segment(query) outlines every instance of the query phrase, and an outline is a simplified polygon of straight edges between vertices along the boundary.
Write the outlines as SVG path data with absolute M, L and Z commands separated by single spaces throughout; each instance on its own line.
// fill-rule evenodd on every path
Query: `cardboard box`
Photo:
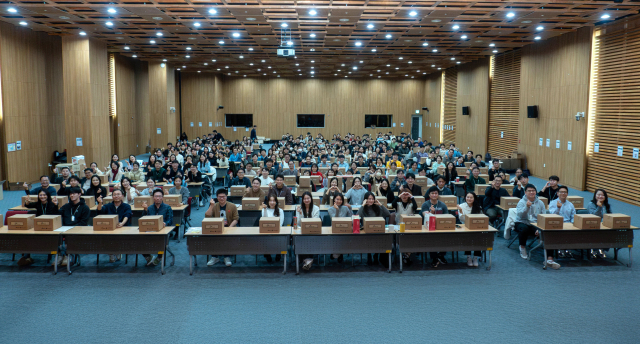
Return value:
M 204 218 L 202 222 L 202 234 L 222 234 L 224 226 L 224 218 Z M 279 217 L 278 220 L 279 222 Z
M 145 203 L 149 206 L 151 206 L 153 204 L 151 196 L 136 196 L 134 199 L 134 207 L 137 208 L 142 208 L 143 203 Z
M 81 198 L 85 200 L 85 204 L 90 208 L 96 205 L 95 197 L 93 196 L 81 196 Z
M 308 192 L 312 193 L 313 192 L 311 187 L 298 187 L 297 190 L 297 196 L 300 197 L 301 197 L 304 192 Z
M 113 198 L 112 196 L 108 196 L 103 198 L 103 205 L 105 205 L 113 202 Z
M 422 226 L 423 220 L 421 216 L 417 215 L 399 215 L 399 223 L 397 218 L 396 223 L 399 224 L 400 222 L 404 222 L 405 226 L 405 230 L 422 230 Z
M 503 209 L 507 209 L 516 208 L 520 200 L 520 198 L 516 197 L 501 197 L 500 200 L 500 205 Z
M 488 229 L 489 225 L 489 217 L 483 214 L 467 214 L 469 215 L 465 215 L 465 227 L 468 229 L 477 229 L 484 230 Z
M 492 185 L 486 184 L 476 184 L 474 190 L 475 194 L 479 196 L 484 196 L 485 194 L 486 189 Z
M 480 173 L 480 174 L 484 174 L 488 176 L 488 172 L 489 168 L 487 167 L 479 167 Z
M 35 203 L 39 202 L 38 200 L 38 196 L 36 195 L 26 195 L 21 197 L 22 201 L 21 202 L 23 207 L 27 206 L 26 205 L 26 201 L 28 198 L 30 203 Z
M 419 186 L 425 191 L 428 186 L 428 177 L 424 176 L 416 176 L 415 180 L 415 184 Z
M 291 186 L 296 185 L 296 176 L 292 175 L 286 175 L 288 176 L 284 176 L 284 184 L 288 186 Z
M 266 195 L 268 194 L 269 190 L 269 186 L 260 186 L 260 188 L 265 194 Z
M 7 224 L 9 230 L 29 230 L 34 228 L 35 214 L 17 214 L 7 218 Z
M 312 197 L 313 203 L 315 205 L 319 207 L 321 204 L 321 198 L 317 197 Z
M 484 179 L 485 181 L 489 181 L 489 177 L 488 174 L 479 174 L 478 177 Z
M 422 196 L 414 196 L 414 199 L 416 202 L 418 209 L 421 209 L 422 204 L 425 202 L 425 198 Z
M 544 204 L 546 209 L 550 208 L 549 207 L 549 203 L 547 198 L 546 197 L 538 196 L 538 199 L 542 201 Z
M 153 216 L 144 216 L 139 219 L 138 223 L 140 232 L 158 232 L 164 228 L 163 216 L 159 215 L 155 215 Z
M 286 201 L 285 197 L 277 197 L 278 201 L 278 205 L 282 210 L 285 205 Z
M 172 207 L 175 206 L 180 206 L 182 201 L 182 195 L 176 194 L 178 195 L 165 195 L 163 198 L 163 202 L 168 205 Z
M 259 210 L 261 209 L 262 201 L 260 198 L 256 197 L 246 197 L 242 199 L 242 210 Z
M 387 197 L 383 196 L 375 196 L 376 200 L 379 201 L 379 202 L 382 206 L 387 207 Z M 333 198 L 331 198 L 331 204 L 333 204 Z
M 57 229 L 61 227 L 62 225 L 61 215 L 43 215 L 35 218 L 34 231 L 52 231 Z
M 165 184 L 160 186 L 158 186 L 162 188 L 163 192 L 170 192 L 168 191 L 176 186 L 172 184 Z
M 514 184 L 507 184 L 503 183 L 500 187 L 506 189 L 509 194 L 512 195 L 513 195 Z
M 349 217 L 335 217 L 333 218 L 332 219 L 332 233 L 353 233 L 353 222 L 351 218 Z
M 69 202 L 69 200 L 67 196 L 52 196 L 52 200 L 55 197 L 57 199 L 58 203 L 58 209 L 62 208 L 61 207 Z
M 606 227 L 613 229 L 627 229 L 631 227 L 630 220 L 630 216 L 623 214 L 619 214 L 604 214 L 603 218 L 603 222 L 602 224 Z
M 576 209 L 583 208 L 584 208 L 584 198 L 580 196 L 567 196 L 567 201 L 571 202 L 574 206 Z
M 118 215 L 99 215 L 93 218 L 93 231 L 111 231 L 115 230 L 118 223 Z M 162 222 L 162 216 L 161 219 Z
M 137 184 L 136 187 L 137 191 L 141 192 L 142 191 L 146 189 L 147 189 L 147 185 L 145 184 Z
M 435 230 L 455 230 L 456 219 L 455 216 L 448 214 L 437 214 L 431 216 L 435 217 Z
M 237 196 L 241 197 L 243 196 L 245 191 L 246 191 L 246 187 L 244 186 L 231 186 L 230 189 L 229 196 Z
M 444 175 L 445 167 L 446 166 L 439 166 L 437 170 L 437 174 L 440 175 Z
M 108 182 L 108 175 L 106 174 L 104 175 L 99 175 L 98 177 L 100 178 L 101 184 L 109 183 Z
M 375 233 L 384 233 L 385 231 L 385 221 L 383 217 L 366 217 L 362 219 L 363 223 L 363 231 L 368 234 Z
M 23 184 L 26 182 L 15 182 L 13 183 L 9 183 L 9 186 L 8 191 L 23 191 L 25 190 L 23 186 Z
M 468 170 L 468 168 L 466 167 L 456 167 L 456 169 L 458 176 L 464 176 Z
M 471 165 L 473 162 L 464 162 L 466 168 L 469 169 Z
M 317 186 L 320 185 L 320 176 L 318 175 L 312 175 L 311 177 L 310 175 L 311 182 L 315 185 Z
M 259 220 L 259 233 L 279 233 L 280 231 L 280 218 L 278 217 L 261 217 Z
M 601 229 L 601 219 L 599 216 L 590 214 L 574 214 L 574 227 L 581 229 Z
M 301 234 L 321 234 L 322 222 L 320 218 L 301 218 L 299 219 L 298 219 L 301 230 Z
M 451 195 L 441 195 L 437 198 L 446 205 L 448 209 L 453 210 L 455 210 L 457 206 L 457 196 Z
M 552 230 L 563 229 L 563 225 L 564 219 L 561 215 L 549 214 L 539 214 L 537 217 L 537 226 L 542 229 Z
M 300 176 L 299 179 L 299 186 L 302 187 L 310 187 L 310 183 L 311 179 L 310 176 Z

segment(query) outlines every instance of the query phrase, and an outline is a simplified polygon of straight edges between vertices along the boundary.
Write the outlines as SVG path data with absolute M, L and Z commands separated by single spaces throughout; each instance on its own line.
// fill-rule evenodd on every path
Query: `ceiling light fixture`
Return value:
M 187 55 L 184 57 L 189 58 L 190 58 L 190 55 Z
M 17 13 L 17 10 L 14 8 L 11 7 L 7 9 L 8 12 L 13 13 Z
M 386 37 L 388 39 L 392 38 L 392 35 L 388 34 L 384 37 Z
M 314 16 L 317 14 L 317 11 L 313 9 L 312 8 L 309 12 L 309 15 Z
M 417 14 L 417 12 L 416 11 L 412 11 L 408 14 L 411 16 L 416 16 Z
M 467 39 L 467 36 L 466 35 L 462 35 L 461 38 L 462 39 Z
M 24 21 L 20 21 L 19 24 L 23 26 L 26 26 L 28 23 Z
M 157 31 L 156 36 L 161 37 L 163 36 L 163 33 L 162 32 L 158 32 Z
M 224 41 L 222 40 L 221 39 L 218 43 L 221 45 L 224 45 Z
M 106 11 L 111 14 L 115 14 L 116 12 L 117 11 L 113 8 L 110 8 Z
M 491 52 L 496 53 L 498 52 L 498 50 L 494 50 Z
M 292 41 L 288 41 L 287 44 L 289 46 L 293 45 L 293 42 Z
M 109 26 L 113 26 L 113 23 L 110 21 L 108 21 L 104 23 L 106 24 L 104 25 Z
M 217 14 L 217 10 L 212 8 L 213 9 L 209 9 L 208 12 L 208 13 L 213 15 Z
M 132 55 L 133 58 L 137 58 L 137 55 L 133 54 L 135 55 Z
M 439 51 L 437 49 L 433 49 L 433 50 L 431 51 L 435 53 Z
M 192 49 L 191 47 L 186 47 L 186 51 L 187 49 L 188 51 Z
M 252 48 L 248 48 L 249 51 L 253 51 L 255 49 Z
M 374 48 L 370 51 L 372 52 L 376 52 L 378 50 Z
M 601 17 L 601 19 L 609 19 L 610 17 L 610 15 L 608 14 L 603 14 Z
M 130 47 L 129 46 L 125 46 L 124 49 L 126 50 L 130 50 Z
M 511 12 L 510 11 L 507 15 L 508 18 L 511 18 L 515 16 L 515 13 Z
M 86 33 L 83 31 L 82 30 L 79 34 L 82 36 L 86 36 Z
M 493 47 L 496 45 L 493 43 L 492 43 L 488 46 Z
M 288 25 L 287 23 L 283 23 L 282 22 L 281 27 L 285 28 L 289 26 Z
M 374 27 L 374 25 L 372 24 L 368 24 L 367 27 L 369 29 L 373 29 Z
M 539 26 L 535 29 L 538 31 L 540 31 L 544 29 L 544 27 L 543 26 Z
M 455 25 L 452 27 L 454 30 L 458 30 L 460 28 L 459 25 Z
M 310 34 L 310 38 L 315 38 L 316 36 L 316 34 L 312 34 L 314 33 Z
M 361 46 L 363 44 L 360 42 L 355 42 L 356 47 L 357 46 Z
M 237 32 L 236 32 L 231 35 L 235 38 L 241 37 L 239 36 L 241 35 Z
M 152 44 L 155 44 L 157 42 L 154 40 L 150 40 L 151 45 Z
M 539 40 L 542 38 L 540 36 L 536 36 L 535 39 L 535 40 Z
M 164 59 L 161 61 L 166 62 L 167 62 L 167 59 Z
M 425 42 L 421 45 L 426 46 L 430 45 L 426 42 Z
M 196 22 L 192 25 L 194 25 L 194 27 L 199 27 L 202 25 L 198 22 Z

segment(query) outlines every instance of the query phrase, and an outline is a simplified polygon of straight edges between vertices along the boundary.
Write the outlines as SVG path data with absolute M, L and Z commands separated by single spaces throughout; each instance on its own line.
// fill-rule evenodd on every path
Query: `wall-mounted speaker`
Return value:
M 534 106 L 527 106 L 527 117 L 530 118 L 538 118 L 538 110 L 536 105 L 532 105 Z
M 469 106 L 466 106 L 462 107 L 462 115 L 467 116 L 469 116 L 470 115 L 469 110 Z
M 224 109 L 224 106 L 220 105 L 219 104 L 218 109 Z

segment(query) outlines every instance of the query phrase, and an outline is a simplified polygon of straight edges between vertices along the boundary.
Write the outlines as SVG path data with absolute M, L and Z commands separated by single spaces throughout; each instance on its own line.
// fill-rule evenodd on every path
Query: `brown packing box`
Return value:
M 386 208 L 387 206 L 387 198 L 384 196 L 376 196 L 376 200 L 383 206 Z M 332 205 L 333 203 L 333 198 L 331 201 Z
M 584 198 L 580 196 L 567 196 L 567 200 L 573 204 L 576 209 L 580 208 L 584 208 Z
M 115 230 L 118 222 L 118 215 L 99 215 L 93 218 L 93 231 L 111 231 Z
M 300 176 L 299 179 L 299 186 L 302 187 L 310 187 L 310 183 L 311 179 L 309 176 Z
M 335 217 L 331 219 L 332 223 L 332 233 L 353 233 L 353 222 L 351 218 L 349 217 Z
M 317 197 L 312 197 L 313 203 L 315 205 L 319 207 L 321 204 L 321 198 Z
M 464 176 L 466 173 L 468 169 L 469 168 L 463 167 L 456 167 L 456 169 L 458 176 Z
M 415 180 L 415 184 L 419 186 L 424 190 L 426 190 L 425 188 L 427 187 L 428 181 L 428 177 L 422 176 L 417 176 Z
M 260 198 L 256 197 L 246 197 L 242 199 L 242 210 L 260 210 L 262 202 L 261 202 Z
M 478 176 L 479 178 L 483 178 L 484 180 L 488 182 L 489 181 L 489 177 L 488 174 L 479 174 Z
M 465 227 L 468 229 L 488 229 L 489 224 L 489 220 L 488 216 L 481 214 L 468 214 L 470 215 L 465 215 Z
M 470 168 L 470 167 L 473 162 L 464 162 L 465 166 L 467 169 Z
M 13 183 L 9 183 L 9 186 L 8 191 L 23 191 L 24 189 L 23 184 L 26 182 L 17 182 Z
M 158 232 L 164 228 L 163 217 L 164 216 L 159 215 L 155 216 L 144 216 L 140 218 L 138 222 L 139 226 L 139 232 Z
M 93 196 L 81 196 L 81 198 L 85 200 L 85 204 L 90 208 L 96 205 L 95 197 Z
M 258 144 L 253 144 L 253 150 L 258 150 L 260 149 L 260 145 Z
M 286 200 L 285 197 L 277 197 L 278 201 L 278 205 L 282 210 L 285 205 Z
M 30 203 L 33 203 L 38 202 L 38 196 L 36 195 L 24 195 L 26 196 L 22 196 L 22 202 L 21 202 L 23 207 L 25 207 L 26 200 L 29 199 Z
M 176 186 L 172 184 L 165 184 L 161 186 L 161 187 L 164 193 L 165 192 L 170 192 L 168 191 Z
M 163 202 L 168 205 L 173 207 L 174 206 L 179 206 L 181 203 L 182 199 L 182 195 L 176 194 L 178 195 L 165 195 L 163 198 Z
M 627 229 L 631 227 L 630 220 L 630 216 L 623 214 L 604 214 L 603 219 L 603 226 L 613 229 Z
M 453 210 L 455 210 L 457 205 L 457 196 L 451 195 L 441 195 L 437 198 L 446 205 L 448 209 Z
M 423 164 L 426 163 L 427 157 L 421 157 L 419 163 L 419 164 Z
M 505 186 L 504 182 L 500 187 L 506 189 L 510 196 L 511 195 L 513 194 L 513 190 L 514 186 L 513 184 L 506 184 Z
M 224 226 L 224 219 L 222 218 L 204 218 L 202 222 L 202 234 L 222 234 L 222 233 Z M 278 220 L 279 222 L 279 217 Z
M 101 182 L 101 184 L 108 183 L 108 175 L 106 174 L 104 175 L 99 175 L 98 177 L 100 178 Z
M 34 224 L 35 214 L 17 214 L 7 218 L 8 230 L 29 230 L 34 228 Z
M 301 197 L 304 192 L 312 192 L 312 188 L 310 187 L 298 187 L 297 189 L 297 193 L 298 197 Z
M 103 205 L 105 205 L 113 202 L 113 198 L 112 196 L 108 196 L 103 198 Z
M 50 186 L 55 187 L 53 188 L 57 191 L 55 192 L 58 192 L 60 188 L 60 184 L 50 184 Z
M 486 189 L 492 185 L 486 184 L 476 184 L 475 187 L 474 192 L 475 190 L 476 195 L 480 196 L 484 196 L 485 194 Z
M 368 234 L 375 233 L 384 233 L 385 231 L 385 221 L 383 217 L 367 217 L 362 219 L 363 223 L 363 231 Z
M 425 198 L 422 196 L 414 196 L 414 199 L 416 202 L 418 209 L 421 209 L 422 204 L 425 202 Z
M 137 184 L 136 187 L 137 191 L 141 192 L 142 191 L 146 189 L 147 189 L 147 188 L 146 184 Z
M 456 222 L 455 216 L 448 214 L 439 214 L 435 215 L 431 215 L 435 217 L 435 230 L 455 230 L 455 226 Z
M 322 222 L 320 218 L 300 218 L 299 221 L 300 222 L 301 234 L 321 234 Z
M 62 225 L 61 215 L 43 215 L 35 218 L 34 231 L 52 231 L 57 229 L 61 227 Z
M 265 194 L 266 195 L 268 194 L 269 190 L 269 186 L 260 186 L 260 188 Z
M 503 209 L 507 209 L 516 208 L 520 200 L 520 198 L 514 197 L 501 197 L 500 200 L 500 205 Z
M 243 196 L 244 192 L 246 191 L 246 187 L 244 186 L 231 186 L 229 196 Z
M 537 226 L 542 229 L 551 230 L 563 229 L 563 224 L 564 220 L 563 216 L 559 215 L 551 214 L 539 214 L 537 217 Z
M 399 218 L 400 222 L 396 221 L 397 223 L 404 222 L 405 226 L 405 230 L 422 230 L 422 226 L 423 220 L 421 216 L 417 215 L 400 215 Z
M 489 168 L 487 167 L 479 167 L 480 173 L 480 174 L 484 174 L 488 176 L 488 172 Z
M 296 176 L 290 175 L 286 175 L 288 176 L 284 176 L 284 184 L 290 187 L 296 184 Z
M 280 218 L 278 217 L 261 217 L 259 220 L 259 233 L 279 233 L 280 231 Z
M 67 196 L 54 196 L 52 197 L 56 197 L 58 201 L 58 209 L 60 209 L 63 205 L 67 204 L 69 200 Z
M 601 220 L 599 216 L 590 214 L 574 214 L 574 227 L 581 229 L 601 229 Z
M 549 203 L 547 198 L 546 197 L 538 196 L 538 199 L 542 201 L 544 204 L 546 209 L 550 208 L 549 207 Z
M 152 197 L 150 196 L 138 196 L 134 198 L 134 207 L 137 208 L 142 208 L 143 203 L 146 203 L 149 207 L 153 203 L 152 201 Z
M 313 175 L 310 177 L 311 181 L 315 184 L 313 185 L 319 185 L 320 183 L 320 176 L 318 175 Z
M 442 175 L 443 175 L 445 170 L 445 166 L 439 166 L 437 170 L 437 174 Z

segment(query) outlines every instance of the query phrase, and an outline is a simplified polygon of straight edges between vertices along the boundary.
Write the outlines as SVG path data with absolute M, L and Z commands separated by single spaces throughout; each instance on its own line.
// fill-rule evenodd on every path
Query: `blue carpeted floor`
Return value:
M 260 256 L 256 265 L 254 256 L 240 256 L 232 269 L 219 265 L 207 269 L 203 256 L 199 258 L 200 267 L 193 276 L 189 276 L 186 243 L 171 241 L 171 248 L 177 257 L 175 266 L 167 268 L 167 275 L 161 276 L 159 267 L 149 268 L 121 262 L 109 264 L 105 255 L 97 266 L 94 256 L 83 256 L 83 266 L 74 268 L 74 275 L 60 274 L 53 276 L 42 255 L 35 255 L 36 265 L 24 268 L 17 267 L 9 254 L 0 254 L 0 309 L 4 314 L 0 327 L 0 343 L 159 343 L 178 342 L 201 343 L 274 343 L 293 342 L 318 343 L 441 342 L 515 343 L 560 341 L 569 343 L 596 342 L 636 343 L 640 335 L 639 252 L 634 257 L 634 267 L 627 269 L 628 253 L 621 250 L 620 261 L 559 260 L 563 269 L 542 271 L 542 254 L 535 254 L 530 262 L 520 259 L 515 246 L 507 250 L 505 240 L 499 237 L 494 245 L 493 270 L 466 267 L 466 261 L 435 269 L 416 263 L 401 274 L 396 271 L 387 274 L 381 266 L 375 267 L 359 264 L 360 255 L 356 256 L 356 267 L 351 267 L 350 257 L 341 265 L 330 259 L 327 265 L 296 276 L 291 267 L 287 275 L 281 274 L 281 265 L 269 264 Z M 614 211 L 633 215 L 633 225 L 639 226 L 638 208 L 612 200 Z M 0 207 L 2 213 L 19 202 L 23 192 L 5 192 Z M 203 207 L 192 214 L 194 226 L 198 224 L 205 213 Z M 571 190 L 570 194 L 592 198 L 589 194 Z M 533 177 L 532 182 L 541 187 L 545 181 Z

